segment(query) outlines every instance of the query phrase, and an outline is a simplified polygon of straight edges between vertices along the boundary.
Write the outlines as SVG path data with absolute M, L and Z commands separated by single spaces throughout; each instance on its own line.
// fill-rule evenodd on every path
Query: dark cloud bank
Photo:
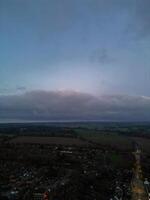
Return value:
M 119 120 L 132 121 L 150 121 L 150 97 L 135 96 L 119 95 L 105 95 L 98 97 L 93 96 L 89 94 L 82 93 L 76 92 L 64 92 L 54 91 L 56 92 L 48 91 L 50 92 L 42 91 L 33 91 L 18 95 L 0 95 L 0 121 L 6 120 L 35 120 L 39 121 L 48 120 L 112 120 L 121 121 Z

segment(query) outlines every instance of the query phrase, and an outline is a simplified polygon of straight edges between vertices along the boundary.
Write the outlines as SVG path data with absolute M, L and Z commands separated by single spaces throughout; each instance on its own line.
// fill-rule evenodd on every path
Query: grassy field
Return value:
M 103 146 L 109 146 L 113 148 L 113 147 L 121 150 L 132 150 L 133 148 L 133 143 L 131 138 L 127 136 L 120 135 L 113 133 L 101 133 L 95 130 L 93 131 L 87 130 L 89 131 L 83 130 L 77 130 L 77 132 L 78 136 L 87 140 L 93 142 L 97 143 Z
M 15 138 L 11 140 L 10 139 L 10 143 L 23 144 L 29 144 L 27 143 L 32 144 L 52 144 L 69 145 L 76 145 L 83 146 L 88 144 L 88 143 L 77 138 L 73 138 L 57 137 L 38 137 L 34 136 L 36 137 L 30 136 L 19 136 Z

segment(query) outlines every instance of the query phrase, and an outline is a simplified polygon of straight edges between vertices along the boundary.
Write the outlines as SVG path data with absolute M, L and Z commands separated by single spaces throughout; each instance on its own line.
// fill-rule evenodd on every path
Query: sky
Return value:
M 41 0 L 0 0 L 0 121 L 15 120 L 71 120 L 101 120 L 150 121 L 150 22 L 150 0 Z

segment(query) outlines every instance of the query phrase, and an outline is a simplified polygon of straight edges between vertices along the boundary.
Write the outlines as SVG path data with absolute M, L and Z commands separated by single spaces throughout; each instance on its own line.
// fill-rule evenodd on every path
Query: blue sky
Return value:
M 56 91 L 62 91 L 66 90 L 92 94 L 97 96 L 108 95 L 150 96 L 150 92 L 149 88 L 150 82 L 150 14 L 149 10 L 150 4 L 150 0 L 126 0 L 124 1 L 116 0 L 24 0 L 0 0 L 0 95 L 6 95 L 15 94 L 37 90 Z

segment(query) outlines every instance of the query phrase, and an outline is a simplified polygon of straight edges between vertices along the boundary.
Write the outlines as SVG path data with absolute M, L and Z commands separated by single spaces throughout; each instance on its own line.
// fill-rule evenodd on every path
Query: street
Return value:
M 132 187 L 132 200 L 148 200 L 148 197 L 144 187 L 143 181 L 141 165 L 141 150 L 137 144 L 136 143 L 135 153 L 134 151 L 135 161 L 135 166 L 133 174 Z

